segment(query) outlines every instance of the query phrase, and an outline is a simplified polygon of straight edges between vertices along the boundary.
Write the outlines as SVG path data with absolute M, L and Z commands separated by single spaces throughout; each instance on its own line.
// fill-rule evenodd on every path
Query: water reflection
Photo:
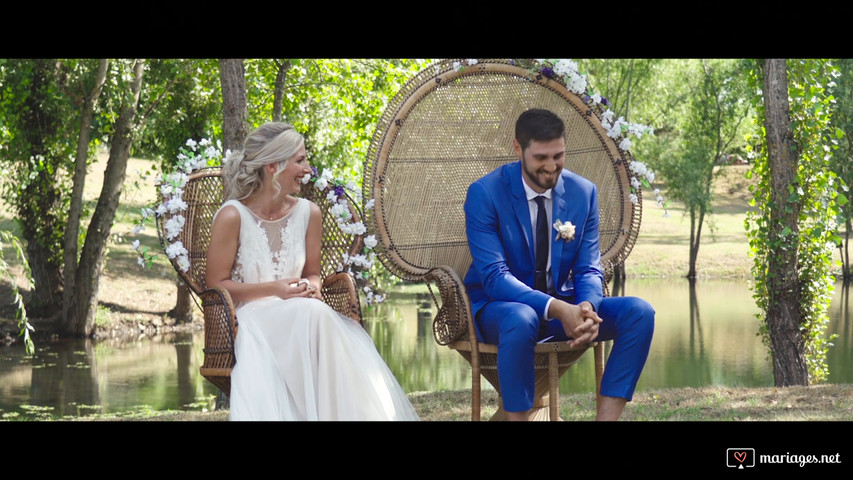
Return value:
M 27 410 L 27 405 L 47 407 L 53 416 L 110 413 L 149 408 L 155 410 L 199 409 L 210 406 L 216 389 L 197 373 L 202 361 L 202 334 L 169 335 L 123 343 L 80 340 L 38 344 L 36 355 L 27 358 L 20 344 L 0 348 L 0 415 Z M 638 391 L 668 387 L 737 386 L 771 386 L 774 380 L 767 350 L 758 336 L 758 312 L 745 281 L 699 281 L 692 285 L 684 279 L 659 280 L 628 279 L 619 293 L 645 298 L 656 308 L 657 325 L 649 360 L 638 385 Z M 435 309 L 428 291 L 422 286 L 405 286 L 390 292 L 388 301 L 365 311 L 365 327 L 406 392 L 470 389 L 471 368 L 459 354 L 435 343 L 431 329 Z M 831 383 L 853 383 L 853 334 L 851 330 L 850 291 L 839 284 L 833 296 L 828 333 L 839 335 L 827 357 Z M 561 392 L 594 392 L 594 372 L 591 355 L 587 355 L 561 379 Z
M 202 358 L 200 348 L 202 336 L 190 334 L 174 334 L 130 342 L 71 340 L 39 344 L 33 357 L 26 356 L 23 348 L 14 346 L 0 350 L 0 414 L 6 415 L 33 410 L 30 406 L 37 406 L 53 417 L 59 417 L 122 412 L 142 409 L 163 410 L 199 409 L 210 404 L 210 397 L 216 389 L 197 374 Z

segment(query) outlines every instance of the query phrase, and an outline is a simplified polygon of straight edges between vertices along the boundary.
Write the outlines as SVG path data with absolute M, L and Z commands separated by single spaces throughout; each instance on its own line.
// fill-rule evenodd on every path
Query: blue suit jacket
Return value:
M 500 167 L 470 185 L 464 207 L 466 218 L 466 232 L 473 261 L 464 279 L 472 304 L 474 317 L 488 301 L 513 301 L 530 305 L 543 319 L 550 295 L 533 289 L 535 266 L 531 218 L 525 192 L 522 184 L 521 163 L 517 161 Z M 576 228 L 574 240 L 555 239 L 557 231 L 551 227 L 551 270 L 554 289 L 558 295 L 574 298 L 574 304 L 586 300 L 598 311 L 601 300 L 603 276 L 600 264 L 599 233 L 599 216 L 596 185 L 575 173 L 564 169 L 553 191 L 552 225 L 557 220 L 572 222 Z

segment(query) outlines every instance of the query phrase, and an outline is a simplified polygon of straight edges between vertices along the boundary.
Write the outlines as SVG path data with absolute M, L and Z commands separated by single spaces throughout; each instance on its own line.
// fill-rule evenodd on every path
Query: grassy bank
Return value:
M 738 388 L 716 387 L 667 389 L 639 392 L 626 408 L 622 420 L 630 421 L 853 421 L 853 385 L 821 385 L 809 387 L 767 388 Z M 449 422 L 471 420 L 471 394 L 469 390 L 451 391 L 414 393 L 409 396 L 422 420 Z M 116 420 L 194 422 L 227 421 L 229 412 L 221 410 L 212 412 L 149 412 L 118 416 L 102 416 L 97 419 L 107 421 Z M 595 404 L 594 396 L 590 394 L 563 394 L 561 398 L 561 419 L 568 421 L 594 421 Z M 497 396 L 493 390 L 483 392 L 482 420 L 487 420 L 497 409 Z

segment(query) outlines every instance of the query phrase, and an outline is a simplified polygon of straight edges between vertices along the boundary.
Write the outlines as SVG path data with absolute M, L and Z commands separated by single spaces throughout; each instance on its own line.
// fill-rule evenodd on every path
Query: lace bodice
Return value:
M 293 277 L 300 277 L 306 260 L 305 237 L 310 216 L 309 201 L 300 198 L 291 211 L 281 219 L 269 221 L 261 219 L 238 200 L 230 200 L 224 203 L 222 208 L 232 204 L 240 212 L 241 222 L 237 255 L 231 274 L 231 280 L 244 283 L 258 283 Z

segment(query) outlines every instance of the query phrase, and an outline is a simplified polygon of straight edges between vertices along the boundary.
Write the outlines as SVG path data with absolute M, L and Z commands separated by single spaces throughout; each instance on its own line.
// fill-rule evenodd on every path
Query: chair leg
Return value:
M 475 359 L 472 363 L 472 421 L 480 421 L 481 415 L 481 377 L 480 373 L 479 362 Z
M 594 357 L 596 380 L 596 392 L 597 398 L 600 394 L 600 390 L 602 377 L 604 372 L 605 365 L 604 360 L 604 342 L 597 342 L 594 347 Z
M 551 421 L 559 421 L 559 406 L 560 402 L 559 395 L 559 384 L 558 361 L 558 356 L 557 352 L 549 352 L 548 357 L 549 393 L 549 416 Z

